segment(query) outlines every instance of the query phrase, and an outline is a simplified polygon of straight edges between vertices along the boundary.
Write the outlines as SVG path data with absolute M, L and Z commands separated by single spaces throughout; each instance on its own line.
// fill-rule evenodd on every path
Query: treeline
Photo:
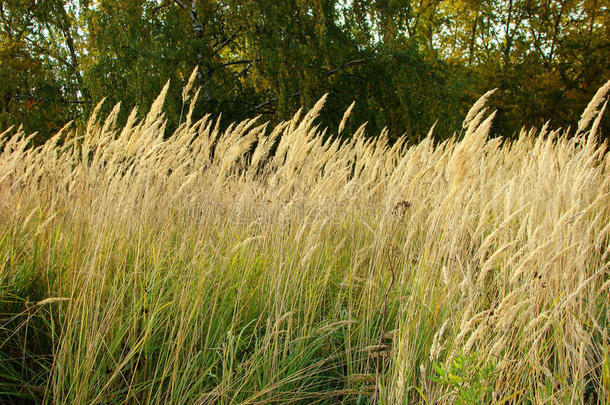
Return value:
M 275 121 L 288 118 L 301 106 L 309 107 L 325 93 L 330 93 L 320 123 L 335 130 L 345 109 L 356 99 L 347 130 L 367 121 L 370 134 L 387 127 L 391 138 L 405 134 L 414 140 L 424 136 L 436 121 L 435 134 L 440 140 L 458 130 L 463 116 L 474 100 L 490 88 L 498 88 L 490 104 L 497 109 L 496 130 L 509 137 L 523 126 L 540 126 L 550 118 L 552 127 L 575 125 L 582 110 L 598 88 L 610 78 L 610 9 L 604 0 L 224 0 L 2 0 L 0 10 L 0 128 L 23 122 L 26 131 L 39 131 L 40 142 L 72 119 L 81 124 L 98 101 L 106 96 L 106 109 L 122 101 L 122 120 L 133 106 L 148 107 L 169 77 L 173 83 L 165 105 L 170 129 L 177 125 L 183 112 L 181 85 L 198 65 L 197 84 L 201 89 L 194 115 L 221 114 L 225 123 L 261 114 L 264 120 Z M 605 119 L 601 133 L 608 135 L 609 119 Z

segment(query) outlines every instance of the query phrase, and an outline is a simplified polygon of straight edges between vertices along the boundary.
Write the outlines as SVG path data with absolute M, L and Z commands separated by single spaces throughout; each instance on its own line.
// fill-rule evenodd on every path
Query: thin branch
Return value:
M 262 103 L 257 105 L 250 110 L 250 111 L 254 111 L 264 107 L 267 105 L 277 101 L 279 99 L 276 97 L 274 97 Z
M 152 10 L 152 14 L 153 16 L 157 14 L 158 12 L 164 8 L 165 8 L 171 5 L 171 2 L 167 2 L 169 3 L 162 3 L 158 6 L 156 7 Z
M 421 15 L 423 14 L 422 7 L 424 0 L 420 0 L 420 2 L 418 6 L 418 11 L 416 14 L 414 23 L 412 27 L 412 33 L 410 33 L 410 38 L 412 38 L 416 35 L 419 22 Z M 424 12 L 428 8 L 430 4 L 428 6 L 424 8 Z
M 37 97 L 33 95 L 23 94 L 15 94 L 14 97 L 19 100 L 32 100 L 41 102 L 52 103 L 75 104 L 94 104 L 94 101 L 88 100 L 67 100 L 62 98 L 56 99 L 43 98 Z
M 337 68 L 328 71 L 327 76 L 330 76 L 339 72 L 346 68 L 351 66 L 364 64 L 368 62 L 370 60 L 368 59 L 356 59 L 358 60 L 353 60 L 343 64 L 343 65 Z
M 278 97 L 274 97 L 250 109 L 250 112 L 252 112 L 264 107 L 268 105 L 277 101 L 278 101 L 279 98 Z M 292 98 L 297 97 L 301 95 L 301 91 L 294 93 L 287 98 Z
M 241 30 L 241 28 L 239 29 L 231 35 L 225 40 L 213 51 L 211 56 L 214 56 L 230 43 Z
M 179 0 L 174 0 L 174 1 L 178 6 L 187 11 L 188 11 L 187 7 Z
M 250 66 L 248 66 L 246 67 L 234 76 L 234 79 L 240 78 L 241 77 L 248 73 Z
M 233 65 L 248 64 L 254 61 L 252 60 L 236 60 L 238 61 L 233 61 L 224 63 L 220 65 L 220 66 L 224 67 Z

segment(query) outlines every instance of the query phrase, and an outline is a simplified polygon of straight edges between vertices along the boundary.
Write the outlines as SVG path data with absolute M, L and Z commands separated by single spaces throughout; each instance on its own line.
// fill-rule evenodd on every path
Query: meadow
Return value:
M 389 142 L 387 132 L 371 137 L 363 126 L 351 135 L 343 133 L 347 110 L 336 135 L 315 124 L 325 100 L 272 128 L 257 118 L 234 124 L 225 130 L 210 115 L 194 122 L 192 115 L 197 96 L 190 81 L 183 91 L 184 110 L 177 130 L 165 139 L 163 105 L 168 84 L 142 119 L 134 109 L 125 126 L 117 127 L 118 105 L 106 118 L 94 111 L 84 132 L 69 125 L 40 147 L 28 147 L 30 135 L 15 127 L 2 133 L 0 167 L 0 403 L 107 404 L 268 404 L 272 403 L 379 404 L 571 403 L 604 404 L 610 400 L 609 314 L 610 264 L 610 156 L 597 131 L 610 93 L 610 81 L 596 93 L 575 129 L 525 129 L 513 140 L 489 132 L 495 115 L 484 107 L 492 92 L 485 94 L 470 110 L 459 133 L 445 142 L 435 142 L 432 129 L 419 143 Z

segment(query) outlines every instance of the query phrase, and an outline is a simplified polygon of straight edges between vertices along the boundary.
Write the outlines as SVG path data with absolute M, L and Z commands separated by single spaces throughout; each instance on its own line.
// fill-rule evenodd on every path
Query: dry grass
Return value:
M 610 363 L 608 352 L 610 229 L 610 156 L 595 134 L 608 97 L 606 84 L 583 115 L 576 134 L 560 130 L 524 130 L 514 142 L 490 137 L 491 116 L 483 109 L 488 92 L 469 113 L 461 136 L 437 145 L 430 136 L 416 145 L 388 144 L 386 136 L 366 137 L 363 126 L 345 142 L 324 133 L 314 123 L 324 101 L 271 130 L 255 119 L 237 123 L 222 132 L 209 116 L 193 123 L 191 108 L 175 134 L 164 140 L 163 100 L 167 86 L 142 121 L 134 111 L 125 128 L 116 128 L 117 107 L 103 122 L 94 113 L 83 135 L 66 128 L 40 148 L 28 148 L 28 138 L 19 129 L 4 132 L 0 164 L 0 377 L 0 402 L 27 400 L 54 403 L 369 403 L 471 403 L 607 403 L 610 393 Z M 190 85 L 183 93 L 184 102 L 190 100 Z

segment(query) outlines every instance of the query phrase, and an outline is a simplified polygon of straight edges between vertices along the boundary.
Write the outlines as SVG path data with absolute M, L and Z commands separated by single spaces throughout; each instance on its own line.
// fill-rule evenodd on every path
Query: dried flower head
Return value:
M 395 216 L 402 217 L 406 214 L 405 213 L 408 208 L 412 207 L 412 203 L 408 202 L 409 201 L 402 200 L 394 205 L 392 212 Z

